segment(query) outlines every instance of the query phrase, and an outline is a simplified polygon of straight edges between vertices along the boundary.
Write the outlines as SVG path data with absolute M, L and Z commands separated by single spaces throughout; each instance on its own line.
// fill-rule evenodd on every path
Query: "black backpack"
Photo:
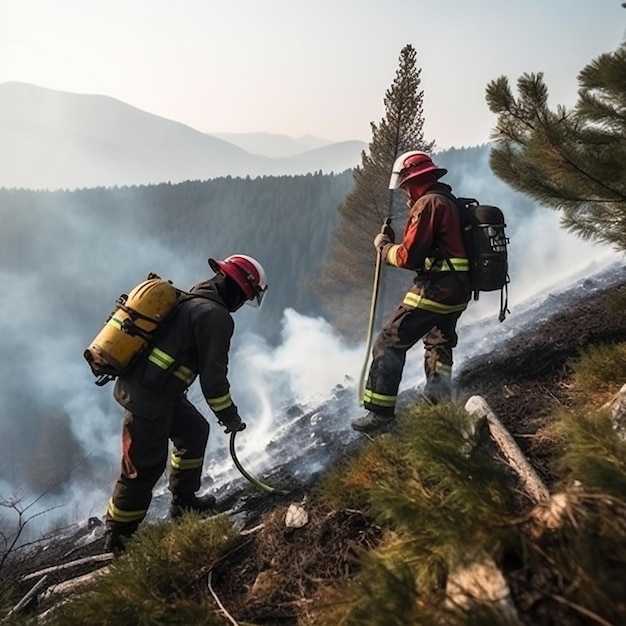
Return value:
M 457 198 L 450 193 L 450 198 L 454 200 L 460 211 L 464 242 L 468 257 L 470 268 L 469 269 L 473 299 L 478 300 L 480 291 L 488 292 L 500 290 L 500 310 L 498 320 L 502 322 L 508 312 L 508 284 L 510 280 L 508 273 L 508 253 L 507 246 L 510 240 L 506 235 L 506 225 L 502 211 L 497 207 L 489 205 L 483 205 L 473 198 Z M 443 249 L 444 256 L 449 258 L 449 254 Z

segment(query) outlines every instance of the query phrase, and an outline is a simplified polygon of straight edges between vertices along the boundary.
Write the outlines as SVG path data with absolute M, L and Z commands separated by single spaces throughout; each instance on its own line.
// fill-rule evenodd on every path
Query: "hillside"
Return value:
M 186 125 L 151 114 L 107 96 L 68 93 L 15 82 L 0 84 L 0 134 L 3 139 L 0 145 L 0 187 L 50 190 L 149 184 L 211 179 L 224 176 L 245 177 L 304 174 L 317 171 L 342 172 L 357 165 L 366 144 L 358 141 L 337 143 L 301 150 L 276 158 L 254 154 L 221 138 L 200 132 Z
M 245 510 L 246 527 L 255 527 L 240 545 L 212 567 L 209 585 L 221 603 L 242 624 L 310 624 L 306 617 L 312 607 L 323 602 L 318 595 L 321 586 L 337 582 L 358 570 L 356 557 L 362 549 L 369 550 L 380 542 L 381 527 L 363 511 L 351 509 L 330 509 L 313 498 L 302 500 L 314 485 L 308 484 L 285 496 L 275 494 L 252 496 L 244 491 L 238 495 L 240 513 Z M 554 441 L 540 435 L 555 408 L 571 406 L 572 361 L 585 347 L 626 342 L 626 317 L 614 307 L 615 293 L 626 297 L 626 275 L 610 276 L 605 284 L 587 280 L 561 296 L 562 306 L 552 315 L 538 319 L 495 350 L 465 363 L 458 377 L 459 400 L 475 394 L 483 395 L 508 429 L 549 488 L 557 489 L 558 478 L 553 472 Z M 625 623 L 626 607 L 618 623 L 602 617 L 603 607 L 583 607 L 566 599 L 576 585 L 575 575 L 571 581 L 548 556 L 553 547 L 548 539 L 537 548 L 549 554 L 539 569 L 509 561 L 505 573 L 520 620 L 524 626 L 575 626 Z M 74 536 L 50 543 L 53 550 L 42 551 L 28 563 L 28 570 L 100 551 L 99 530 L 84 526 L 81 535 L 91 532 L 92 543 L 79 549 Z M 626 573 L 626 557 L 623 553 L 624 537 L 615 537 L 613 546 L 598 535 L 596 548 L 598 559 L 614 569 L 616 580 L 623 580 Z M 283 521 L 290 503 L 303 503 L 310 521 L 302 527 L 286 528 Z M 370 445 L 367 439 L 356 435 L 351 445 L 337 449 L 337 456 L 349 455 Z M 227 623 L 224 617 L 207 617 L 207 624 Z M 359 623 L 384 626 L 372 617 Z M 605 608 L 607 615 L 615 615 L 619 607 L 609 606 Z M 205 592 L 208 606 L 215 608 L 214 600 Z M 101 624 L 112 623 L 103 617 Z M 319 626 L 331 622 L 314 622 Z M 223 506 L 232 506 L 232 499 Z M 206 578 L 206 569 L 200 578 Z

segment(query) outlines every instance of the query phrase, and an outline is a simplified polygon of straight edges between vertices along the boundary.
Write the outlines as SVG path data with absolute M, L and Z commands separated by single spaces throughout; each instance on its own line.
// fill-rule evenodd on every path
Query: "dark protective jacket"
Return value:
M 387 244 L 381 251 L 386 264 L 417 271 L 413 295 L 407 294 L 407 305 L 440 313 L 444 313 L 462 310 L 470 299 L 469 266 L 463 238 L 460 214 L 452 196 L 450 185 L 438 182 L 413 204 L 410 210 L 402 241 L 397 244 Z
M 234 321 L 228 308 L 215 286 L 213 278 L 194 285 L 187 294 L 183 294 L 172 312 L 154 334 L 150 349 L 139 358 L 137 362 L 117 379 L 113 396 L 124 408 L 133 413 L 148 417 L 160 408 L 164 402 L 176 402 L 198 376 L 202 392 L 212 410 L 220 421 L 234 414 L 237 410 L 230 397 L 230 385 L 227 377 L 230 343 L 234 329 Z

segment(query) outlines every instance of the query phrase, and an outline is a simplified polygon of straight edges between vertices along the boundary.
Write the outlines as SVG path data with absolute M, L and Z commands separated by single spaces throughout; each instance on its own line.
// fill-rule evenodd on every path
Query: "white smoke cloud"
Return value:
M 11 304 L 0 317 L 3 341 L 17 357 L 3 369 L 3 385 L 18 385 L 34 404 L 60 408 L 69 414 L 74 432 L 90 459 L 97 459 L 95 483 L 86 487 L 77 480 L 59 497 L 44 498 L 36 511 L 62 504 L 61 515 L 74 519 L 103 514 L 118 471 L 122 410 L 111 398 L 112 386 L 97 387 L 82 354 L 122 290 L 129 289 L 153 270 L 183 288 L 207 276 L 204 251 L 168 249 L 156 240 L 138 236 L 130 223 L 110 225 L 104 215 L 99 222 L 73 211 L 47 216 L 51 225 L 31 241 L 20 242 L 32 247 L 32 267 L 1 268 L 0 286 L 5 294 L 11 294 Z M 266 310 L 237 312 L 230 364 L 232 394 L 249 429 L 239 436 L 241 460 L 252 470 L 287 460 L 272 458 L 267 446 L 276 436 L 289 437 L 290 407 L 312 410 L 330 396 L 337 385 L 356 387 L 365 355 L 365 343 L 355 346 L 343 342 L 324 318 L 309 317 L 289 308 L 284 311 L 279 343 L 272 347 L 264 337 L 250 330 Z M 516 331 L 528 307 L 587 273 L 599 271 L 624 256 L 564 232 L 559 226 L 559 213 L 545 210 L 517 229 L 509 249 L 512 271 L 509 298 L 510 314 L 502 325 L 497 321 L 498 294 L 482 294 L 479 302 L 471 302 L 459 325 L 459 345 L 454 357 L 458 368 L 471 355 L 497 348 L 498 342 Z M 228 438 L 221 433 L 196 384 L 188 395 L 213 426 L 205 467 L 212 480 L 228 481 L 237 475 L 227 451 Z M 422 346 L 420 341 L 409 354 L 400 391 L 423 384 Z M 328 427 L 341 432 L 350 432 L 350 420 L 363 411 L 351 389 L 352 400 Z M 3 395 L 0 418 L 4 424 L 19 418 L 24 407 L 8 399 L 8 392 Z M 0 496 L 10 495 L 15 488 L 4 475 L 0 480 Z M 76 314 L 63 305 L 67 294 L 83 309 Z M 294 455 L 310 442 L 297 440 L 292 447 Z M 93 328 L 77 322 L 79 314 L 93 321 Z M 407 287 L 413 277 L 407 272 Z M 369 310 L 369 301 L 361 304 Z

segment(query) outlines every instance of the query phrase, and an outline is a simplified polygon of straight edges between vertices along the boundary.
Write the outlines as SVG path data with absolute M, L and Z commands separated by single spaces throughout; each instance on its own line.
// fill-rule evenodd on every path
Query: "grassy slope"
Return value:
M 401 415 L 393 431 L 364 444 L 360 450 L 329 470 L 304 503 L 310 522 L 301 528 L 285 528 L 286 503 L 265 515 L 263 528 L 242 538 L 223 516 L 206 521 L 190 516 L 177 524 L 165 523 L 143 528 L 125 556 L 118 559 L 92 590 L 57 609 L 46 624 L 228 624 L 217 599 L 239 624 L 349 625 L 440 624 L 465 626 L 514 623 L 572 625 L 626 623 L 626 443 L 617 435 L 605 405 L 626 380 L 626 344 L 619 342 L 587 346 L 570 362 L 567 374 L 561 377 L 567 399 L 556 404 L 538 435 L 550 443 L 550 490 L 562 507 L 550 527 L 520 490 L 514 475 L 504 466 L 484 428 L 475 432 L 463 408 L 455 404 L 437 407 L 413 406 Z M 446 581 L 451 573 L 478 560 L 494 562 L 504 574 L 517 616 L 504 616 L 498 603 L 470 602 L 462 607 L 445 602 Z M 22 616 L 10 623 L 27 623 L 30 618 Z

